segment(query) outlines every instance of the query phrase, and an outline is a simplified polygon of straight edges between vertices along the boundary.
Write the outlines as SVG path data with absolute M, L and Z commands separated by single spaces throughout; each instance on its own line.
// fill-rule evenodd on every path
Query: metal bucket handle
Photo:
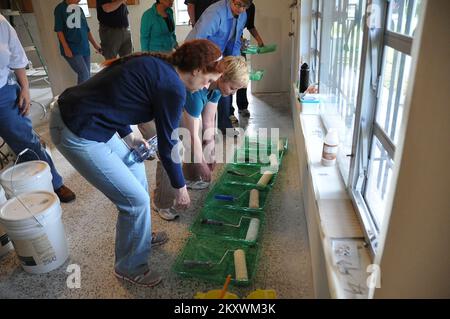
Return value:
M 36 221 L 41 227 L 45 227 L 30 210 L 26 205 L 20 198 L 19 195 L 16 195 L 16 190 L 14 189 L 13 182 L 13 177 L 14 171 L 18 161 L 19 161 L 20 157 L 28 151 L 30 151 L 35 154 L 39 161 L 40 159 L 37 153 L 32 150 L 28 148 L 25 148 L 24 150 L 20 152 L 17 156 L 17 158 L 12 168 L 10 183 L 11 183 L 11 187 L 13 194 L 13 196 L 17 198 L 17 199 L 23 206 L 26 210 Z

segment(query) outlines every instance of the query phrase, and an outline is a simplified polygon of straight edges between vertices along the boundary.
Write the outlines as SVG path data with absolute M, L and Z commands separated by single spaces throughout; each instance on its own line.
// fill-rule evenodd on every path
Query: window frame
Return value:
M 381 100 L 380 96 L 383 85 L 384 68 L 387 61 L 388 48 L 394 49 L 394 54 L 400 53 L 411 58 L 411 53 L 413 41 L 413 33 L 408 26 L 412 21 L 408 14 L 414 15 L 413 9 L 406 7 L 406 26 L 404 34 L 389 30 L 390 14 L 390 0 L 367 0 L 362 15 L 363 22 L 360 70 L 358 82 L 358 91 L 356 96 L 352 145 L 350 157 L 350 165 L 348 173 L 348 178 L 344 178 L 344 184 L 357 212 L 358 217 L 363 227 L 364 234 L 373 256 L 377 254 L 380 230 L 383 226 L 378 224 L 376 216 L 371 210 L 370 204 L 365 195 L 369 185 L 369 170 L 373 164 L 372 154 L 374 142 L 377 139 L 381 146 L 381 153 L 385 151 L 387 155 L 386 160 L 395 166 L 396 146 L 404 136 L 399 136 L 395 143 L 395 136 L 384 131 L 377 122 L 377 111 Z M 310 41 L 310 60 L 317 58 L 313 53 L 313 39 L 314 28 L 323 32 L 326 28 L 313 24 L 317 22 L 324 23 L 333 23 L 333 21 L 323 21 L 327 18 L 323 11 L 320 22 L 313 16 L 316 2 L 320 4 L 321 0 L 311 0 L 312 10 Z M 406 67 L 405 59 L 401 56 L 396 58 L 401 61 L 399 74 L 394 73 L 394 68 L 391 72 L 391 81 L 397 77 L 402 78 Z M 391 88 L 396 95 L 396 102 L 392 106 L 399 107 L 398 101 L 401 97 L 401 91 L 405 88 L 405 84 Z M 378 19 L 372 20 L 377 24 L 368 26 L 370 15 L 375 13 L 369 9 L 377 9 Z M 322 56 L 324 52 L 323 44 L 319 43 L 319 68 L 323 66 Z M 414 8 L 419 0 L 404 3 Z M 321 89 L 321 71 L 317 69 L 319 85 Z M 341 171 L 343 166 L 338 163 L 340 175 L 345 176 L 345 172 Z M 324 42 L 324 35 L 320 34 L 316 37 Z M 397 181 L 390 179 L 390 186 L 394 186 Z M 384 177 L 388 182 L 390 177 L 386 173 Z M 322 123 L 325 127 L 325 120 L 321 117 Z M 383 223 L 389 222 L 384 217 Z M 398 120 L 394 112 L 394 119 Z M 384 215 L 389 214 L 385 210 Z M 403 26 L 397 25 L 399 29 Z
M 179 22 L 180 12 L 186 12 L 189 18 L 187 6 L 188 5 L 184 4 L 184 0 L 175 0 L 174 3 L 175 13 L 174 11 L 175 17 L 175 22 L 176 26 L 189 26 L 189 20 L 188 18 L 187 22 Z M 182 9 L 184 7 L 187 9 Z M 181 5 L 181 9 L 180 7 Z

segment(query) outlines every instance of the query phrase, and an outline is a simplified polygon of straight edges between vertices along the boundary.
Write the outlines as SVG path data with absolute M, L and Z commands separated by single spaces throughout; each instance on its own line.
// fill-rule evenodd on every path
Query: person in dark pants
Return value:
M 118 54 L 121 57 L 128 55 L 132 53 L 132 43 L 131 34 L 128 17 L 128 10 L 126 4 L 126 0 L 96 0 L 97 8 L 97 17 L 100 25 L 99 30 L 99 35 L 101 40 L 102 54 L 106 60 L 116 58 Z
M 63 184 L 62 178 L 57 171 L 51 158 L 43 148 L 39 139 L 33 131 L 31 121 L 27 116 L 30 106 L 30 93 L 25 68 L 28 63 L 27 57 L 15 31 L 5 18 L 0 13 L 0 124 L 0 135 L 9 146 L 17 155 L 28 149 L 33 152 L 26 152 L 18 158 L 21 161 L 27 161 L 36 160 L 36 155 L 42 160 L 48 163 L 53 177 L 52 180 L 53 187 L 61 202 L 66 203 L 75 200 L 75 194 Z
M 200 17 L 205 10 L 212 4 L 220 0 L 185 0 L 184 2 L 187 6 L 190 19 L 190 23 L 193 28 L 195 24 L 200 18 Z
M 264 46 L 264 43 L 256 28 L 254 24 L 255 16 L 255 6 L 253 2 L 247 10 L 247 19 L 246 28 L 255 39 L 260 47 Z M 237 90 L 237 104 L 239 111 L 239 115 L 245 117 L 250 117 L 250 113 L 248 110 L 247 87 Z M 234 109 L 232 106 L 232 114 L 234 113 Z M 245 53 L 241 54 L 246 57 Z
M 63 0 L 60 4 L 56 6 L 54 11 L 55 23 L 54 30 L 57 34 L 60 44 L 60 48 L 61 54 L 66 60 L 72 69 L 76 72 L 78 77 L 77 84 L 80 84 L 87 80 L 90 76 L 90 53 L 89 42 L 91 42 L 97 53 L 102 50 L 95 40 L 88 26 L 83 10 L 77 5 L 81 0 Z M 78 20 L 71 20 L 70 17 L 75 14 L 79 14 L 80 19 Z M 77 21 L 81 22 L 78 26 L 74 23 Z M 73 6 L 70 10 L 69 6 Z

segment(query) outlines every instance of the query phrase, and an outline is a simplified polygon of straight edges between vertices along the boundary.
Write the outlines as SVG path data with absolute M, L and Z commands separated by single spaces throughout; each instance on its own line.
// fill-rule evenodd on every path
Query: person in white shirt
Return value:
M 58 196 L 61 202 L 69 202 L 75 200 L 75 194 L 63 184 L 62 178 L 58 173 L 51 158 L 43 148 L 39 139 L 33 131 L 31 120 L 26 116 L 29 112 L 31 103 L 29 87 L 25 68 L 29 63 L 23 48 L 14 29 L 9 23 L 5 17 L 0 14 L 0 136 L 17 155 L 28 148 L 34 152 L 25 152 L 18 160 L 23 161 L 35 160 L 37 154 L 40 160 L 46 161 L 49 164 L 53 178 L 52 182 L 55 192 Z

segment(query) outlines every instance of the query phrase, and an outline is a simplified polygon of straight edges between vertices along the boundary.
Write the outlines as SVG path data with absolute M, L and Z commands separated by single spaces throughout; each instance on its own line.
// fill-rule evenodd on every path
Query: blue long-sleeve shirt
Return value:
M 58 101 L 63 121 L 70 130 L 79 137 L 100 142 L 108 142 L 117 131 L 122 138 L 133 132 L 129 126 L 155 120 L 158 138 L 158 150 L 163 165 L 170 178 L 172 186 L 177 189 L 183 187 L 185 183 L 180 164 L 173 161 L 170 154 L 177 141 L 177 137 L 171 139 L 172 132 L 178 127 L 186 97 L 186 88 L 172 65 L 160 59 L 149 56 L 134 57 L 122 64 L 110 66 L 80 85 L 66 89 L 60 96 Z
M 231 0 L 221 0 L 211 5 L 204 11 L 199 20 L 186 38 L 186 40 L 201 39 L 208 39 L 217 45 L 221 50 L 224 56 L 240 56 L 241 44 L 241 36 L 246 24 L 247 16 L 246 12 L 241 13 L 237 18 L 236 25 L 236 33 L 233 35 L 234 30 L 233 25 L 235 19 L 231 10 L 230 3 Z

